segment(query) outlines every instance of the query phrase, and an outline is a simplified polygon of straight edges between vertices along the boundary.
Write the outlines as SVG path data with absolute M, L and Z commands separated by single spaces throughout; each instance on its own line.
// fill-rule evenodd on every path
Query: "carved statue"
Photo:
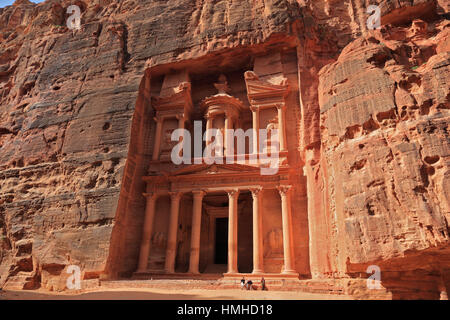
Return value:
M 279 129 L 278 116 L 276 116 L 276 117 L 269 121 L 266 127 L 267 132 L 267 136 L 264 142 L 264 151 L 266 152 L 270 149 L 272 145 L 272 141 L 277 141 L 279 138 L 279 133 L 276 131 Z
M 176 141 L 172 141 L 171 137 L 174 130 L 175 129 L 166 129 L 164 133 L 164 145 L 162 150 L 164 151 L 168 151 L 173 149 L 177 142 Z
M 268 132 L 268 135 L 270 132 L 271 134 L 273 130 L 278 130 L 278 126 L 279 122 L 278 120 L 278 116 L 274 117 L 276 118 L 271 119 L 268 123 L 268 124 L 266 128 Z
M 226 76 L 223 74 L 221 74 L 218 80 L 218 83 L 214 83 L 215 88 L 218 90 L 218 94 L 227 94 L 230 90 L 230 88 L 228 86 L 228 82 Z
M 153 234 L 152 245 L 156 248 L 163 248 L 165 245 L 166 241 L 166 237 L 165 233 L 161 232 L 157 232 Z
M 282 230 L 279 228 L 273 228 L 272 230 L 267 233 L 265 238 L 264 241 L 264 249 L 265 247 L 264 257 L 275 257 L 282 256 L 283 254 L 283 245 Z

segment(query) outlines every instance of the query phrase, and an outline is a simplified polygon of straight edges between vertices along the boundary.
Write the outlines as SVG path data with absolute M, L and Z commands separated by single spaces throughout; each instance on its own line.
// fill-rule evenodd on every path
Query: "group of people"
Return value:
M 249 280 L 246 282 L 245 278 L 242 278 L 241 281 L 241 290 L 245 290 L 243 289 L 250 290 L 257 290 L 257 289 L 253 284 L 252 280 Z M 267 288 L 265 284 L 265 280 L 263 276 L 261 279 L 261 290 L 267 290 Z

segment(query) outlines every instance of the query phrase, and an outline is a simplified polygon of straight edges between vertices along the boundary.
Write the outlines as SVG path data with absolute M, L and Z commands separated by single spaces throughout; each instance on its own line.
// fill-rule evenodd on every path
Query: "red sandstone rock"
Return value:
M 66 28 L 66 9 L 73 1 L 48 0 L 38 5 L 25 0 L 0 10 L 0 286 L 24 288 L 39 286 L 64 291 L 67 265 L 81 265 L 84 280 L 103 275 L 114 278 L 131 275 L 137 268 L 145 206 L 143 177 L 152 157 L 154 133 L 151 97 L 160 93 L 163 76 L 175 70 L 185 70 L 193 75 L 194 103 L 210 95 L 212 75 L 225 71 L 233 74 L 230 83 L 237 96 L 247 104 L 243 71 L 253 70 L 269 83 L 286 76 L 293 92 L 287 99 L 292 108 L 287 120 L 290 162 L 300 176 L 296 210 L 294 214 L 296 270 L 305 278 L 344 279 L 336 286 L 361 297 L 371 297 L 359 279 L 352 283 L 348 278 L 366 278 L 367 265 L 378 264 L 383 272 L 383 285 L 393 298 L 412 297 L 436 298 L 449 286 L 450 266 L 448 246 L 449 197 L 449 24 L 439 15 L 448 14 L 448 1 L 381 1 L 383 29 L 378 31 L 367 31 L 363 1 L 214 1 L 76 1 L 82 10 L 82 30 L 72 32 Z M 276 245 L 279 241 L 275 231 L 267 241 Z M 271 265 L 274 271 L 282 267 L 280 263 Z

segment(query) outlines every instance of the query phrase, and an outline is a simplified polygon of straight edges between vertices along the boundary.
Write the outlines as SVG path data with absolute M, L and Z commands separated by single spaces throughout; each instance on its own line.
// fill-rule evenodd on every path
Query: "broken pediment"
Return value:
M 152 96 L 151 99 L 152 106 L 156 111 L 158 117 L 173 117 L 179 115 L 188 118 L 193 111 L 192 92 L 191 84 L 189 76 L 186 71 L 165 75 L 160 93 L 156 96 Z
M 286 78 L 282 78 L 278 84 L 269 83 L 269 82 L 260 80 L 256 73 L 252 71 L 246 71 L 245 74 L 245 80 L 247 89 L 247 93 L 249 101 L 251 105 L 260 105 L 278 103 L 284 103 L 284 98 L 288 95 L 289 91 L 289 86 Z
M 180 111 L 187 112 L 191 111 L 193 106 L 192 102 L 191 91 L 191 84 L 187 82 L 183 82 L 175 92 L 170 96 L 166 96 L 152 97 L 152 105 L 156 110 L 160 112 L 175 111 L 179 110 Z

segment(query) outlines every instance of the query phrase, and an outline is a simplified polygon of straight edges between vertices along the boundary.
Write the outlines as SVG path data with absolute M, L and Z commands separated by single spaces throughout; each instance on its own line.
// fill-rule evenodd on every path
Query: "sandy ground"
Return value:
M 224 290 L 208 290 L 196 289 L 179 291 L 163 289 L 109 289 L 79 294 L 61 293 L 51 293 L 39 290 L 31 291 L 0 291 L 0 300 L 350 300 L 351 298 L 347 296 L 320 294 L 316 294 L 300 292 L 260 291 L 247 291 L 223 289 Z

